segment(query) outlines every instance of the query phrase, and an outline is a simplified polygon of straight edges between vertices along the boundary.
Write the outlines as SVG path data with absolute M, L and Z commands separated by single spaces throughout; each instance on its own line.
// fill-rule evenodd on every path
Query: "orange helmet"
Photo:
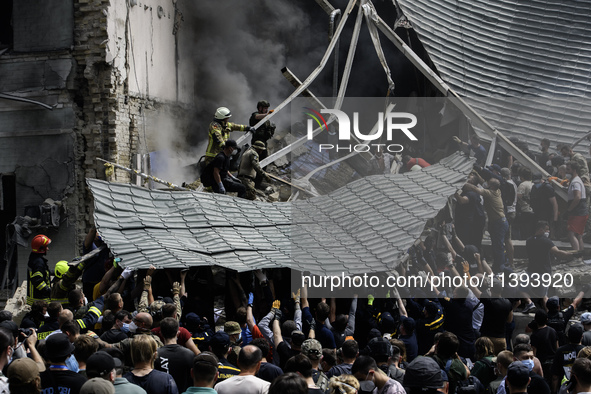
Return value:
M 51 238 L 50 240 L 47 236 L 40 234 L 36 236 L 32 240 L 31 244 L 32 250 L 35 253 L 45 253 L 47 252 L 47 248 L 51 242 Z

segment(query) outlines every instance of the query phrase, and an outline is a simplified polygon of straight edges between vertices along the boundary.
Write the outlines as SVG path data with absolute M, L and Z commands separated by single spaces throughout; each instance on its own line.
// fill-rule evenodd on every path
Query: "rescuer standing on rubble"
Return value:
M 266 151 L 265 144 L 261 141 L 255 141 L 251 147 L 243 154 L 238 173 L 238 177 L 246 189 L 246 194 L 245 198 L 251 200 L 255 200 L 256 196 L 255 185 L 256 176 L 263 176 L 269 183 L 270 178 L 260 166 L 259 161 L 259 156 L 261 153 Z
M 28 264 L 27 302 L 28 305 L 32 305 L 36 300 L 43 300 L 49 303 L 51 293 L 50 272 L 45 255 L 47 253 L 48 247 L 51 241 L 47 236 L 40 234 L 33 238 L 31 245 L 32 251 L 30 254 Z
M 214 119 L 209 126 L 209 141 L 205 156 L 205 165 L 209 164 L 224 148 L 227 140 L 228 141 L 231 131 L 253 132 L 256 130 L 252 127 L 228 122 L 228 119 L 232 116 L 230 110 L 225 107 L 220 107 L 215 111 Z
M 260 141 L 264 143 L 265 147 L 267 147 L 267 141 L 274 136 L 276 125 L 270 122 L 271 121 L 267 121 L 253 132 L 252 142 Z M 250 126 L 255 126 L 261 119 L 265 118 L 268 114 L 273 112 L 273 110 L 269 110 L 270 105 L 267 100 L 262 100 L 257 103 L 257 112 L 252 113 L 249 122 Z M 261 152 L 261 159 L 264 159 L 266 156 L 266 152 Z

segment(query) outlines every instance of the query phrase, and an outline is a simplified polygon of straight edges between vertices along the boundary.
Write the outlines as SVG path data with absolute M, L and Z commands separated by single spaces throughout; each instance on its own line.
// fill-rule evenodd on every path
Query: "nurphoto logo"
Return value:
M 328 130 L 328 124 L 323 114 L 333 115 L 338 123 L 338 144 L 319 144 L 319 151 L 327 150 L 365 152 L 370 151 L 373 147 L 377 152 L 386 151 L 392 153 L 397 153 L 402 152 L 403 148 L 402 144 L 392 143 L 367 143 L 381 139 L 385 128 L 387 142 L 393 142 L 395 138 L 399 138 L 401 131 L 410 141 L 417 141 L 416 136 L 410 131 L 417 123 L 417 118 L 414 114 L 406 112 L 378 112 L 378 114 L 375 132 L 364 134 L 359 130 L 359 112 L 353 112 L 353 126 L 351 129 L 351 122 L 348 114 L 340 110 L 334 109 L 321 109 L 320 112 L 305 106 L 305 114 L 309 117 L 307 121 L 307 136 L 308 140 L 313 140 L 314 122 L 321 128 Z M 357 144 L 351 144 L 351 130 L 359 143 Z

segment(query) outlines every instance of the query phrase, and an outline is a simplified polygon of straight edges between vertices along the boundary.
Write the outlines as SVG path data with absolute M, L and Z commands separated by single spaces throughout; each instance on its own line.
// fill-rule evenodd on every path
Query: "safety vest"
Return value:
M 32 305 L 35 301 L 40 300 L 50 302 L 50 296 L 51 292 L 50 285 L 50 273 L 45 259 L 41 257 L 36 257 L 32 255 L 29 261 L 37 261 L 37 259 L 41 258 L 43 263 L 43 267 L 36 266 L 34 272 L 31 268 L 31 264 L 29 263 L 27 287 L 27 304 Z

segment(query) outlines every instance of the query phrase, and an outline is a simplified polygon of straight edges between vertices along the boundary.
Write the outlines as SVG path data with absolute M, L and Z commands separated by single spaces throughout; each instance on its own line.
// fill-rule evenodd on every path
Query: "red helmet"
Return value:
M 32 251 L 35 253 L 45 253 L 47 252 L 47 248 L 51 242 L 51 239 L 44 235 L 41 234 L 34 237 L 31 243 Z

